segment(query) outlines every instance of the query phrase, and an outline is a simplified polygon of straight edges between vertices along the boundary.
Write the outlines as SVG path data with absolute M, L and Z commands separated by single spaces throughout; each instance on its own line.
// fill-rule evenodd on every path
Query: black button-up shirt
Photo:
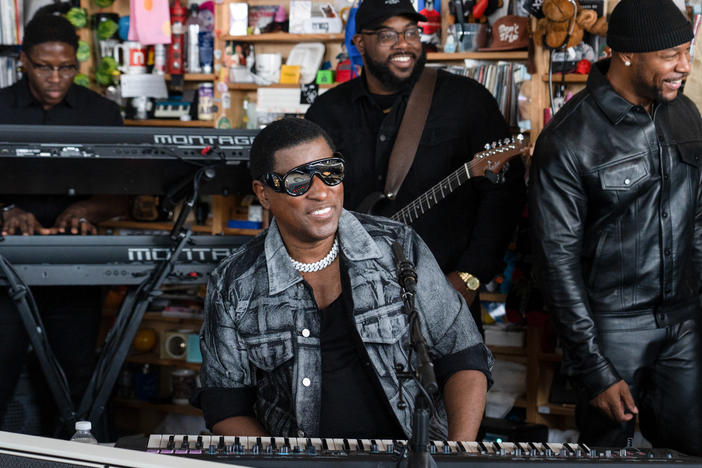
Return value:
M 428 245 L 445 272 L 456 270 L 470 272 L 486 282 L 501 271 L 503 255 L 524 202 L 523 166 L 519 158 L 514 158 L 505 184 L 493 184 L 483 177 L 473 179 L 423 215 L 412 225 Z M 485 88 L 473 80 L 440 71 L 428 117 L 413 164 L 395 200 L 387 203 L 380 213 L 389 216 L 415 199 L 481 151 L 485 143 L 504 138 L 509 132 L 495 100 Z M 399 93 L 389 112 L 385 112 L 370 93 L 362 76 L 334 88 L 319 96 L 305 117 L 323 126 L 347 162 L 344 184 L 345 208 L 357 209 L 362 200 L 372 192 L 383 192 L 388 161 L 411 90 L 409 86 Z
M 99 94 L 80 85 L 72 84 L 63 100 L 48 110 L 44 110 L 42 106 L 34 97 L 30 91 L 27 79 L 23 78 L 11 86 L 0 89 L 0 124 L 60 125 L 120 126 L 123 122 L 119 109 L 116 103 L 107 99 Z

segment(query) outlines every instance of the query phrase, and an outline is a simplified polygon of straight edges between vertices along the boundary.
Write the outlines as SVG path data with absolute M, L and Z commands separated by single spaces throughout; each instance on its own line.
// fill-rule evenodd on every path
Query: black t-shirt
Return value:
M 343 292 L 340 296 L 325 309 L 320 310 L 320 317 L 322 369 L 320 427 L 320 437 L 404 439 L 405 435 L 390 408 L 388 402 L 371 370 L 370 362 L 361 347 L 360 341 L 352 327 L 350 300 L 345 298 L 349 293 Z

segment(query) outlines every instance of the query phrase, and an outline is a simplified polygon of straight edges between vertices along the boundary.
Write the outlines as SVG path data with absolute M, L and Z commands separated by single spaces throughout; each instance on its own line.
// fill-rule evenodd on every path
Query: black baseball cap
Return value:
M 356 32 L 358 33 L 365 29 L 377 29 L 386 19 L 396 16 L 405 16 L 418 22 L 422 21 L 426 22 L 427 18 L 416 11 L 410 0 L 363 0 L 357 11 L 355 18 L 356 24 Z

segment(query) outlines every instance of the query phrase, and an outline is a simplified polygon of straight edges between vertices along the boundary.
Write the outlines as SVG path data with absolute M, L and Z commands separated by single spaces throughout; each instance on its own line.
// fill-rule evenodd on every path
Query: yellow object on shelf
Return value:
M 141 352 L 147 352 L 153 349 L 156 343 L 157 336 L 155 331 L 150 328 L 143 328 L 138 330 L 133 340 L 132 345 L 135 350 Z
M 287 84 L 295 84 L 299 83 L 300 75 L 300 65 L 282 65 L 281 70 L 280 83 Z

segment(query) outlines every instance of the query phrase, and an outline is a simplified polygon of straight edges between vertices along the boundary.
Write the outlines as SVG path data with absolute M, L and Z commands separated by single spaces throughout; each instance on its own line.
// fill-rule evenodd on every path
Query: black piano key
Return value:
M 451 452 L 451 448 L 448 442 L 448 440 L 443 440 L 443 450 L 442 450 L 444 454 L 450 454 Z
M 306 445 L 305 449 L 307 454 L 310 455 L 316 455 L 316 448 L 313 443 L 312 443 L 310 438 L 306 438 Z
M 168 441 L 167 446 L 166 448 L 171 450 L 175 449 L 175 437 L 174 435 L 170 435 Z
M 532 456 L 536 456 L 540 455 L 540 451 L 533 442 L 528 442 L 528 444 L 531 449 L 531 454 Z
M 365 449 L 362 439 L 356 439 L 357 441 L 357 451 L 361 452 L 365 452 Z
M 430 441 L 429 444 L 429 453 L 432 454 L 436 454 L 437 452 L 437 448 L 434 442 L 435 441 Z
M 466 453 L 468 451 L 461 441 L 456 441 L 456 446 L 458 447 L 458 451 L 462 453 Z
M 218 451 L 222 452 L 225 451 L 225 440 L 224 436 L 220 436 L 219 439 L 217 447 Z
M 189 445 L 188 436 L 186 435 L 184 435 L 182 440 L 181 447 L 179 448 L 187 450 L 189 449 Z
M 323 438 L 322 441 L 322 447 L 325 452 L 329 451 L 328 443 L 327 442 L 326 438 Z
M 488 449 L 487 448 L 482 441 L 478 441 L 477 444 L 478 444 L 479 452 L 482 454 L 486 454 L 488 453 Z
M 371 439 L 371 448 L 370 446 L 371 453 L 379 453 L 379 448 L 378 444 L 375 439 Z
M 347 439 L 343 439 L 343 443 L 344 449 L 347 453 L 350 453 L 351 452 L 351 448 L 349 443 Z
M 195 448 L 199 450 L 202 450 L 203 446 L 203 441 L 202 436 L 198 436 L 196 442 Z

